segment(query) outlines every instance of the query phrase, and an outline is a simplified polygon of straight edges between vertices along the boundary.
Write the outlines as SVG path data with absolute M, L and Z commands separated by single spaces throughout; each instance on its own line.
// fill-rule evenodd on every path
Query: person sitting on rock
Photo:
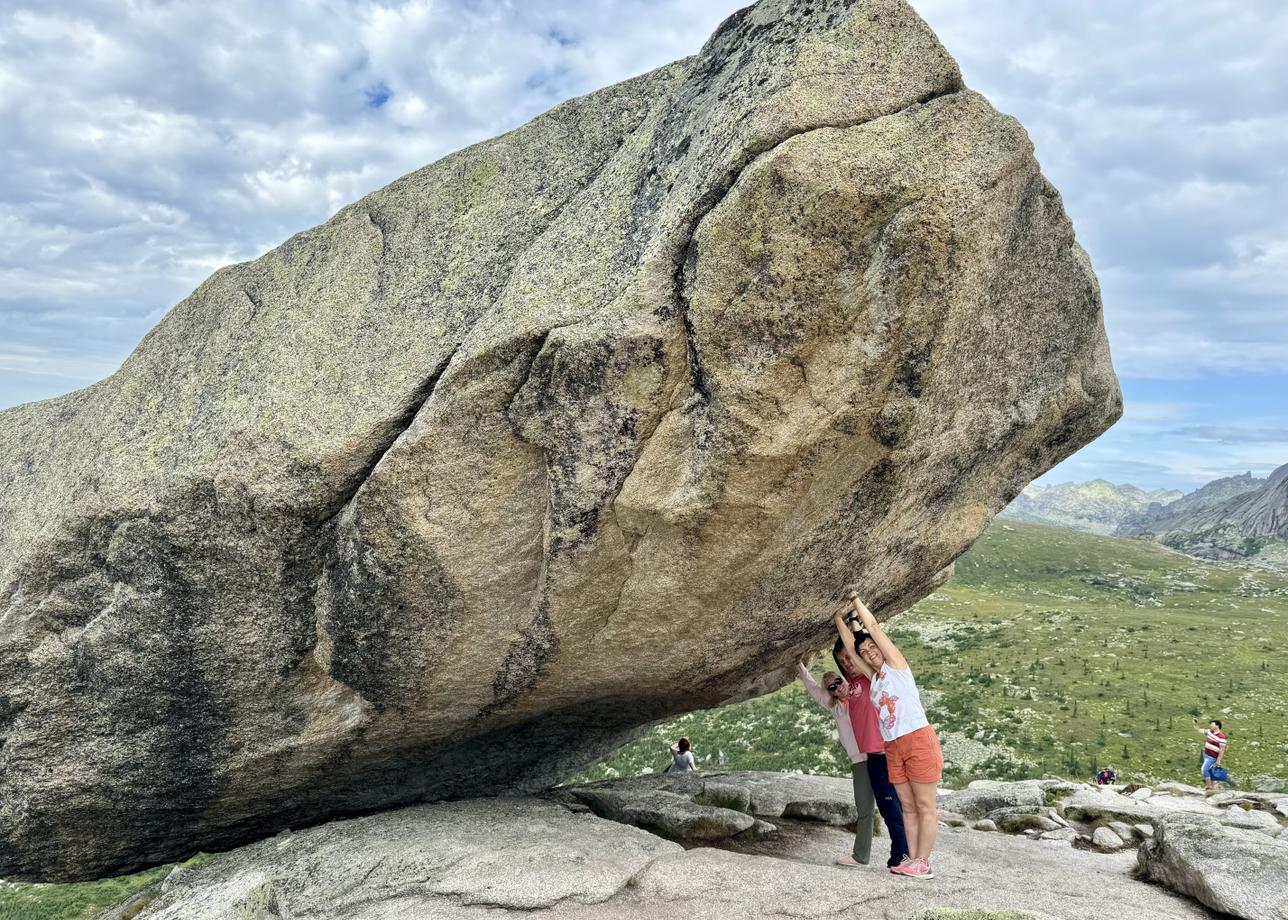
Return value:
M 1210 790 L 1215 788 L 1215 782 L 1212 773 L 1213 768 L 1221 766 L 1227 743 L 1227 739 L 1222 730 L 1222 723 L 1218 720 L 1213 720 L 1206 729 L 1195 722 L 1194 730 L 1205 736 L 1201 774 L 1205 782 L 1206 788 Z
M 1115 783 L 1116 779 L 1116 774 L 1112 767 L 1106 767 L 1097 774 L 1096 781 L 1098 785 L 1111 785 Z
M 663 772 L 686 772 L 698 770 L 691 748 L 690 740 L 686 737 L 682 737 L 670 746 L 670 750 L 672 757 L 672 762 Z
M 870 680 L 873 670 L 860 657 L 854 649 L 856 642 L 850 625 L 854 618 L 847 619 L 845 613 L 853 613 L 847 600 L 833 613 L 838 635 L 833 647 L 833 659 L 848 685 L 847 706 L 852 733 L 859 752 L 865 756 L 864 765 L 868 788 L 890 835 L 890 852 L 886 865 L 891 868 L 902 864 L 909 855 L 908 841 L 905 833 L 903 810 L 897 793 L 889 777 L 884 742 L 878 723 L 877 711 L 870 698 Z M 864 780 L 852 772 L 856 785 L 856 805 L 862 793 L 860 784 Z M 842 636 L 849 637 L 850 647 L 846 646 Z M 839 863 L 850 866 L 843 858 Z
M 890 869 L 892 873 L 919 879 L 934 878 L 929 859 L 938 833 L 937 786 L 942 776 L 943 755 L 937 734 L 927 719 L 914 678 L 906 660 L 855 592 L 850 592 L 847 598 L 866 633 L 858 641 L 845 630 L 840 633 L 848 651 L 855 651 L 872 670 L 870 698 L 878 710 L 890 780 L 894 785 L 902 806 L 910 859 Z
M 830 671 L 824 672 L 822 686 L 815 680 L 802 660 L 798 665 L 798 675 L 810 696 L 833 716 L 836 724 L 838 739 L 850 760 L 857 818 L 855 839 L 851 852 L 837 859 L 837 865 L 849 867 L 867 866 L 869 862 L 873 832 L 874 798 L 865 763 L 868 756 L 859 749 L 849 713 L 850 684 L 840 674 Z

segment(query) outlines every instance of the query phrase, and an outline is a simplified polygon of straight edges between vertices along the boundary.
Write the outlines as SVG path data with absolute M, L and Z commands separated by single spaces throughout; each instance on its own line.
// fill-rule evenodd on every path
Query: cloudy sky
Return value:
M 412 0 L 285 0 L 281 2 L 10 0 L 0 14 L 0 407 L 62 394 L 108 375 L 163 313 L 219 265 L 255 257 L 363 194 L 454 149 L 511 128 L 558 102 L 694 52 L 738 0 Z M 1127 401 L 1126 418 L 1112 431 L 1047 476 L 1047 482 L 1091 478 L 1190 488 L 1217 476 L 1249 470 L 1262 474 L 1288 460 L 1288 7 L 1278 0 L 1122 3 L 1118 0 L 913 0 L 961 65 L 967 83 L 1027 125 L 1045 172 L 1058 186 L 1102 281 L 1110 337 Z

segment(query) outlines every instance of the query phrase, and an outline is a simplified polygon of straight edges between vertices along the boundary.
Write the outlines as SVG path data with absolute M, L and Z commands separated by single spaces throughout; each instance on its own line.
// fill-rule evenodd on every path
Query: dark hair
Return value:
M 1216 719 L 1212 720 L 1212 724 L 1214 724 L 1219 728 L 1217 729 L 1222 729 L 1222 724 L 1220 720 L 1214 720 Z
M 854 641 L 856 648 L 865 641 L 873 639 L 871 635 L 866 629 L 860 629 L 854 632 Z
M 686 737 L 681 737 L 677 744 L 678 749 L 680 753 L 688 752 L 691 748 L 690 740 Z
M 858 675 L 853 674 L 845 665 L 842 661 L 840 656 L 845 647 L 842 639 L 838 636 L 834 644 L 832 651 L 832 656 L 842 677 L 843 677 L 852 684 Z

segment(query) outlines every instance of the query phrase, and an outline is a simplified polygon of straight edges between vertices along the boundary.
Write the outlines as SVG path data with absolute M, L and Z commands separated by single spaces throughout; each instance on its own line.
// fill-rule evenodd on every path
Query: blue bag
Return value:
M 1228 769 L 1218 766 L 1213 766 L 1209 771 L 1212 780 L 1216 782 L 1229 783 L 1229 778 Z

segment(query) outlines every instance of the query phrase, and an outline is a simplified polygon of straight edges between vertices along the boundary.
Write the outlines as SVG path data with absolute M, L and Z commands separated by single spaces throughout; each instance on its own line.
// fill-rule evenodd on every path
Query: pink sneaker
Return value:
M 902 873 L 900 873 L 910 878 L 923 879 L 934 879 L 934 874 L 927 860 L 923 859 L 917 859 L 910 863 Z
M 913 862 L 912 857 L 905 856 L 899 864 L 895 866 L 889 867 L 889 872 L 898 875 L 906 875 Z

